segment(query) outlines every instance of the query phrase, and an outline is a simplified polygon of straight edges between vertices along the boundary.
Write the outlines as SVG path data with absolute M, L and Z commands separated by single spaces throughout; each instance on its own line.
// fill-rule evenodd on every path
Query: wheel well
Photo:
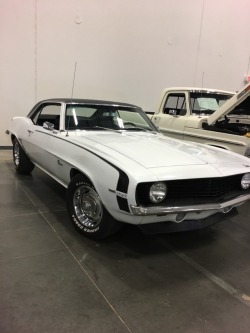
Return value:
M 77 169 L 72 168 L 70 171 L 70 179 L 71 179 L 78 174 L 81 174 L 86 180 L 87 181 L 91 183 L 92 183 L 90 179 L 83 173 Z

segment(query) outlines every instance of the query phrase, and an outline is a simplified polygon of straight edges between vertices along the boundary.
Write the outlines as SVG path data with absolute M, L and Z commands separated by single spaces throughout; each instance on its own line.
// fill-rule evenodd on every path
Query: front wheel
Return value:
M 112 234 L 117 231 L 120 227 L 120 223 L 114 219 L 108 212 L 103 205 L 99 196 L 91 182 L 87 180 L 81 173 L 73 177 L 68 187 L 66 197 L 68 209 L 71 219 L 76 229 L 85 236 L 94 240 L 102 239 Z
M 34 168 L 34 164 L 31 162 L 19 143 L 17 139 L 15 138 L 13 142 L 13 159 L 16 171 L 21 174 L 27 174 L 31 173 Z

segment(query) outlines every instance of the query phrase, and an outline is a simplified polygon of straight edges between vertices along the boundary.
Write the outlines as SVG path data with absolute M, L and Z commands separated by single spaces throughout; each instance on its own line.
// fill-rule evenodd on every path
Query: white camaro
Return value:
M 77 230 L 92 239 L 101 239 L 115 232 L 123 222 L 138 225 L 147 232 L 168 232 L 201 228 L 231 216 L 237 211 L 236 207 L 250 199 L 250 163 L 249 158 L 224 150 L 199 144 L 194 144 L 169 138 L 160 133 L 147 116 L 140 108 L 130 104 L 102 101 L 74 99 L 52 99 L 38 102 L 26 117 L 14 117 L 8 130 L 13 144 L 13 157 L 16 170 L 22 174 L 30 173 L 36 165 L 68 189 L 66 198 L 70 217 Z

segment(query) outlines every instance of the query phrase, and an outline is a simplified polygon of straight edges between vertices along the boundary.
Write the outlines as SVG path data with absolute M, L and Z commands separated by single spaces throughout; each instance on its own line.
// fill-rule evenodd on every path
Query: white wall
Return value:
M 250 0 L 100 0 L 0 0 L 0 146 L 10 146 L 10 140 L 5 131 L 11 118 L 17 115 L 26 115 L 34 104 L 41 99 L 56 97 L 70 97 L 71 93 L 75 62 L 77 61 L 77 70 L 75 84 L 74 97 L 114 100 L 136 104 L 147 110 L 155 110 L 162 88 L 169 86 L 201 86 L 203 77 L 203 86 L 236 91 L 244 85 L 244 77 L 249 71 L 250 43 L 249 24 Z

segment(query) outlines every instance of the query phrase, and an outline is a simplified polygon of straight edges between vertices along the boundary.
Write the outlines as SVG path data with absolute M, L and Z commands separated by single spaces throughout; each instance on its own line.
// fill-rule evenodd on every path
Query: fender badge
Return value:
M 127 194 L 116 190 L 109 189 L 109 191 L 116 194 L 116 196 L 126 199 L 127 199 Z
M 115 192 L 117 196 L 125 199 L 127 198 L 127 194 L 116 190 Z

